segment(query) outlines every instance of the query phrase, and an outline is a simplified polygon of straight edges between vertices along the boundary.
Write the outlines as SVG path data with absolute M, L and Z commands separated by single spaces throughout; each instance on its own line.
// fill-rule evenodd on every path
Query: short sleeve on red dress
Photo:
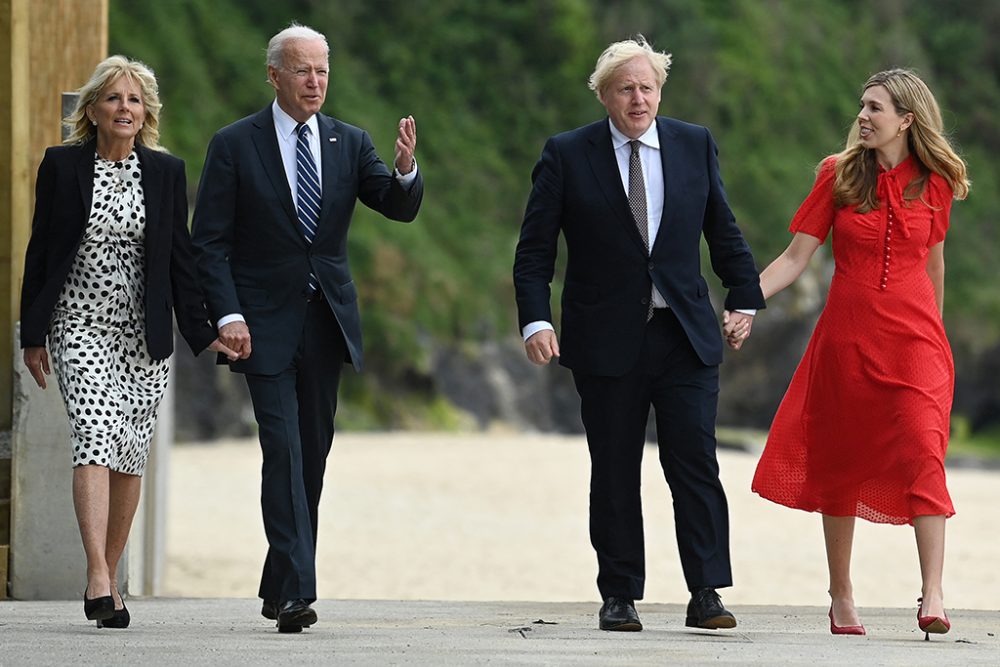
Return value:
M 822 244 L 825 240 L 833 223 L 836 211 L 833 198 L 833 186 L 835 175 L 835 168 L 836 156 L 831 156 L 822 162 L 813 187 L 810 193 L 799 207 L 790 224 L 789 228 L 792 233 L 802 232 L 818 238 Z
M 927 246 L 929 248 L 943 241 L 947 233 L 950 223 L 950 213 L 954 197 L 953 192 L 947 181 L 936 173 L 930 175 L 927 191 L 928 201 L 933 211 L 930 234 L 928 239 Z

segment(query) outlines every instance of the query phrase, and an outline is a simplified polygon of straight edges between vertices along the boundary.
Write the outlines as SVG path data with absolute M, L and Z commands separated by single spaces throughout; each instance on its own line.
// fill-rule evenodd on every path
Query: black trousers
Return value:
M 311 602 L 316 599 L 315 553 L 318 528 L 318 510 L 327 458 L 333 441 L 338 385 L 346 354 L 346 344 L 333 312 L 324 300 L 309 303 L 300 342 L 290 366 L 277 375 L 246 375 L 257 422 L 263 457 L 261 495 L 262 516 L 269 547 L 265 560 L 259 590 L 261 599 L 283 602 L 294 599 L 304 599 Z
M 603 599 L 612 596 L 641 599 L 644 593 L 645 569 L 643 525 L 640 492 L 641 465 L 650 406 L 654 409 L 660 465 L 672 493 L 678 549 L 688 589 L 732 586 L 729 546 L 728 505 L 719 477 L 715 433 L 719 380 L 718 366 L 704 366 L 696 354 L 672 311 L 658 308 L 648 326 L 637 365 L 622 377 L 603 377 L 574 372 L 591 459 L 590 532 L 599 567 L 597 583 Z

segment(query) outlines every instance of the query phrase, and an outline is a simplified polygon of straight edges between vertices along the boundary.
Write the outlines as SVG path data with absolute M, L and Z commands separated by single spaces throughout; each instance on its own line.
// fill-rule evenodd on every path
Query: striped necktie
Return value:
M 317 174 L 315 162 L 309 144 L 310 127 L 305 124 L 300 124 L 296 127 L 297 139 L 296 155 L 297 173 L 297 215 L 301 228 L 302 233 L 308 244 L 312 244 L 316 234 L 321 206 L 321 189 Z M 311 271 L 308 283 L 308 294 L 315 293 L 319 288 L 319 283 L 315 275 Z

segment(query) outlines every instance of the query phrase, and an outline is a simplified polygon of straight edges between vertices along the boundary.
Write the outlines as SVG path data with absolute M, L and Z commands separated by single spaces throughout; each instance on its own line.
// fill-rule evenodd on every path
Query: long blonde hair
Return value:
M 918 164 L 920 175 L 908 184 L 904 192 L 904 199 L 912 200 L 921 197 L 931 172 L 937 173 L 947 181 L 957 200 L 966 199 L 970 186 L 966 165 L 945 137 L 940 109 L 932 93 L 926 85 L 914 72 L 904 69 L 892 69 L 873 74 L 863 86 L 862 93 L 874 86 L 883 86 L 889 94 L 896 112 L 901 116 L 912 112 L 914 120 L 907 130 L 908 148 Z M 877 184 L 878 166 L 874 150 L 867 149 L 860 143 L 860 129 L 858 123 L 853 123 L 844 150 L 836 155 L 834 198 L 836 206 L 857 205 L 857 212 L 864 213 L 878 208 Z
M 109 85 L 122 76 L 135 83 L 139 88 L 145 110 L 145 119 L 136 137 L 136 143 L 151 149 L 161 151 L 165 150 L 159 143 L 159 113 L 162 106 L 159 99 L 157 82 L 152 70 L 141 62 L 129 59 L 120 55 L 114 55 L 99 63 L 88 81 L 77 92 L 78 96 L 75 109 L 62 122 L 69 130 L 69 135 L 63 142 L 67 144 L 82 144 L 96 138 L 96 129 L 86 115 L 87 108 L 96 103 L 102 91 Z

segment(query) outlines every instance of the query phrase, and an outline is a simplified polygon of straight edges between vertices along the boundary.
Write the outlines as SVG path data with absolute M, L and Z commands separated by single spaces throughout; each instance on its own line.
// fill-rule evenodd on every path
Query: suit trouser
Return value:
M 641 352 L 634 368 L 621 377 L 595 376 L 574 372 L 591 458 L 590 531 L 599 566 L 597 584 L 603 599 L 612 596 L 642 599 L 645 579 L 644 541 L 640 491 L 641 465 L 650 406 L 654 409 L 660 463 L 673 498 L 676 535 L 683 572 L 689 591 L 702 587 L 724 587 L 732 584 L 729 550 L 728 506 L 721 483 L 716 455 L 715 424 L 719 386 L 719 366 L 706 366 L 700 361 L 672 310 L 658 310 L 647 326 Z
M 318 511 L 327 457 L 332 444 L 340 374 L 346 357 L 346 347 L 341 330 L 328 304 L 324 300 L 309 303 L 299 345 L 289 367 L 276 375 L 246 375 L 256 418 L 263 457 L 261 496 L 262 515 L 269 548 L 265 559 L 259 590 L 260 598 L 281 602 L 293 599 L 316 600 L 315 554 L 318 526 Z

